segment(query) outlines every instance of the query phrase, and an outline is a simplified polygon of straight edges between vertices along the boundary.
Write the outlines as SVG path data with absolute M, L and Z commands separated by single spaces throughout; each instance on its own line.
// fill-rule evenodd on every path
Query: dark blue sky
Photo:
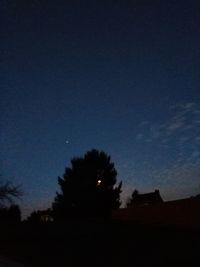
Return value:
M 118 180 L 123 180 L 123 200 L 135 188 L 142 192 L 159 188 L 165 199 L 178 198 L 200 193 L 200 54 L 200 1 L 173 1 L 59 1 L 3 1 L 1 3 L 1 60 L 0 64 L 1 82 L 1 118 L 0 150 L 1 171 L 5 178 L 22 184 L 25 195 L 21 204 L 25 214 L 35 208 L 43 208 L 48 206 L 58 189 L 57 176 L 63 174 L 65 166 L 69 164 L 72 157 L 81 155 L 91 148 L 101 149 L 110 154 L 118 171 Z

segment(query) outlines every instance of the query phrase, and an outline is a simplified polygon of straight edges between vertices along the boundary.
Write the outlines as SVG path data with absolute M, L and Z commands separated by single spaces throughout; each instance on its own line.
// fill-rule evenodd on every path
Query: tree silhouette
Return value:
M 41 222 L 41 216 L 40 211 L 34 211 L 27 217 L 26 221 L 30 223 L 37 223 Z
M 23 195 L 22 191 L 20 190 L 20 186 L 16 186 L 14 185 L 10 182 L 5 182 L 4 184 L 0 185 L 0 206 L 3 206 L 5 202 L 9 202 L 11 203 L 13 202 L 13 198 L 18 198 Z
M 83 157 L 73 158 L 71 161 L 71 167 L 66 167 L 63 177 L 58 177 L 58 183 L 62 192 L 57 193 L 53 206 L 54 219 L 79 218 L 104 217 L 108 217 L 113 209 L 119 208 L 120 204 L 120 197 L 122 182 L 120 182 L 118 186 L 115 186 L 117 173 L 113 163 L 111 162 L 111 158 L 104 152 L 93 149 L 93 150 L 87 152 Z
M 52 210 L 50 209 L 46 209 L 48 210 L 40 210 L 34 211 L 27 217 L 26 222 L 31 223 L 52 222 Z
M 126 207 L 129 207 L 133 205 L 134 203 L 134 201 L 135 197 L 139 195 L 139 191 L 137 190 L 138 189 L 134 190 L 131 196 L 131 198 L 129 197 L 126 203 Z
M 0 222 L 12 222 L 19 223 L 21 220 L 21 211 L 19 206 L 14 204 L 9 207 L 1 207 L 0 210 Z

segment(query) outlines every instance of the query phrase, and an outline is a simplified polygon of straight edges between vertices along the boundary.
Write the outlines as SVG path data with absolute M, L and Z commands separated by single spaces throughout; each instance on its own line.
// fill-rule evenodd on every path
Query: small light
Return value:
M 99 179 L 97 182 L 98 187 L 100 185 L 102 181 Z

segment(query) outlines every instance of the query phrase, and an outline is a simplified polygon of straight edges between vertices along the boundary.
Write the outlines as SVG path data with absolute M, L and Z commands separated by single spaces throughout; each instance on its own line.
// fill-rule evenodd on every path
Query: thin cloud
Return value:
M 146 120 L 144 121 L 142 121 L 139 125 L 139 127 L 142 127 L 148 125 L 150 122 Z
M 185 103 L 180 103 L 173 105 L 170 106 L 171 111 L 172 110 L 174 109 L 183 110 L 190 110 L 196 107 L 197 104 L 194 102 L 189 102 Z
M 197 112 L 199 111 L 200 107 L 200 106 L 192 102 L 188 102 L 190 103 L 180 104 L 177 105 L 169 108 L 175 112 L 175 114 L 172 114 L 171 118 L 164 122 L 159 124 L 148 124 L 148 130 L 146 134 L 145 139 L 149 142 L 150 140 L 153 141 L 157 140 L 158 142 L 165 143 L 175 136 L 179 135 L 179 139 L 182 141 L 188 139 L 188 135 L 189 136 L 195 132 L 199 132 L 200 130 L 200 121 L 198 117 L 197 119 Z M 193 130 L 193 133 L 189 132 Z M 197 139 L 198 141 L 198 136 Z
M 178 121 L 178 120 L 175 122 L 170 123 L 167 127 L 166 125 L 166 129 L 168 133 L 172 133 L 176 130 L 181 128 L 185 125 L 184 124 L 182 120 Z
M 162 191 L 162 187 L 166 192 L 168 191 L 167 195 L 169 195 L 167 197 L 172 199 L 176 196 L 181 197 L 179 198 L 184 197 L 191 196 L 195 192 L 199 185 L 200 171 L 200 160 L 198 160 L 200 154 L 197 150 L 193 155 L 193 159 L 192 156 L 187 162 L 177 163 L 172 166 L 160 171 L 155 174 L 154 175 L 154 183 L 156 183 Z M 195 157 L 196 161 L 193 161 Z M 196 193 L 200 193 L 200 192 L 196 192 Z M 173 187 L 173 192 L 172 190 Z
M 189 110 L 187 109 L 191 109 L 196 106 L 196 103 L 192 102 L 188 102 L 190 103 L 186 103 L 182 105 L 183 108 Z
M 187 142 L 189 139 L 190 141 L 190 138 L 186 136 L 181 136 L 179 140 L 181 144 L 182 143 Z
M 136 136 L 136 140 L 141 141 L 143 138 L 143 134 L 142 133 L 138 133 Z
M 199 116 L 200 112 L 200 109 L 197 109 L 193 111 L 194 114 L 198 114 Z
M 137 175 L 142 181 L 137 180 L 138 189 L 151 190 L 155 188 L 159 188 L 161 192 L 165 192 L 166 199 L 182 198 L 200 193 L 198 191 L 200 183 L 200 108 L 200 104 L 190 102 L 183 104 L 179 104 L 170 108 L 169 112 L 170 116 L 165 120 L 158 123 L 142 122 L 138 128 L 138 133 L 135 140 L 139 141 L 146 142 L 145 150 L 147 159 L 147 164 L 143 161 L 139 163 L 142 170 L 138 169 Z M 148 154 L 149 147 L 151 149 Z

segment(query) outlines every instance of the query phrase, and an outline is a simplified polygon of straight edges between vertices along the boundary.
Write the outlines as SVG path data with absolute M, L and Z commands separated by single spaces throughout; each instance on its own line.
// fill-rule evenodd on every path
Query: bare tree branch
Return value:
M 0 186 L 0 201 L 3 202 L 7 201 L 9 202 L 13 202 L 13 198 L 20 198 L 23 194 L 20 188 L 21 186 L 19 185 L 15 186 L 10 182 L 6 182 L 6 183 Z

